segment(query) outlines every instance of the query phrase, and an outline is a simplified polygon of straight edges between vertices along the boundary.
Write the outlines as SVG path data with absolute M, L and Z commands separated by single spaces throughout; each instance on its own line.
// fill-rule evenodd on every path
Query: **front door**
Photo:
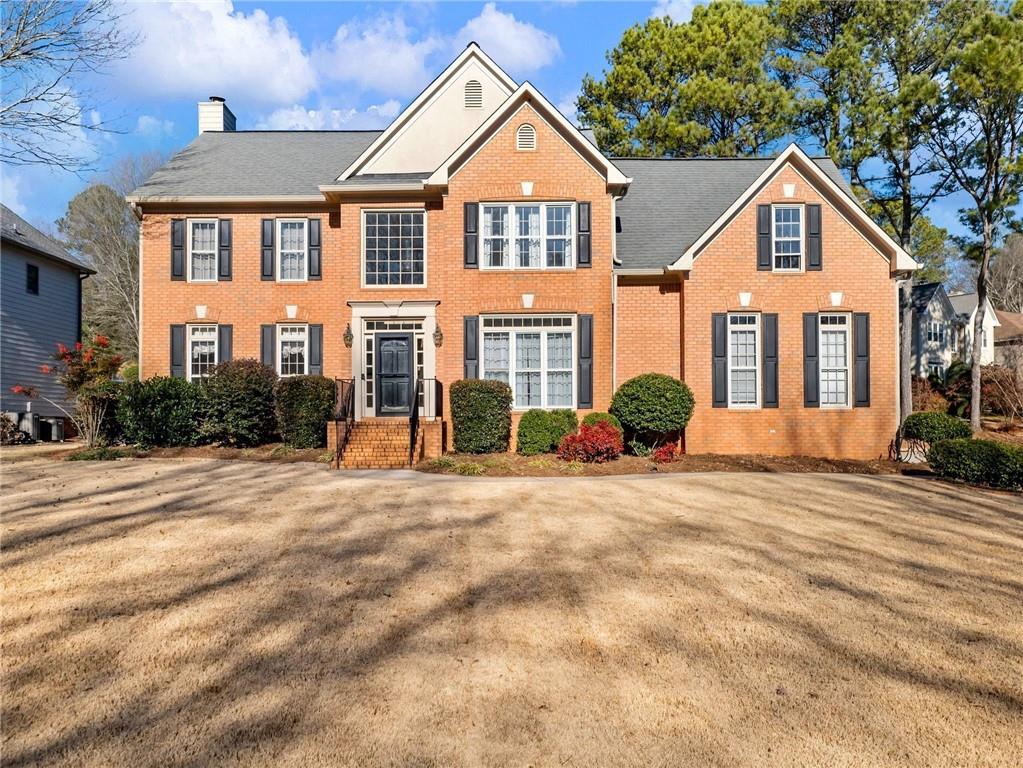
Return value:
M 412 361 L 413 337 L 412 333 L 377 333 L 376 338 L 376 416 L 407 416 L 411 415 Z

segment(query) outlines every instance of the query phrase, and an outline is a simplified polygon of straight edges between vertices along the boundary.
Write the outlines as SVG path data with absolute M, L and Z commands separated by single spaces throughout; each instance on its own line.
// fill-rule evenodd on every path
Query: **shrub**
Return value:
M 982 399 L 985 410 L 993 414 L 1004 416 L 1011 420 L 1018 420 L 1023 418 L 1023 369 L 1018 371 L 1006 366 L 998 365 L 983 366 L 981 373 Z
M 912 400 L 914 412 L 933 411 L 948 412 L 949 402 L 927 378 L 914 377 L 912 381 Z
M 970 406 L 972 387 L 971 366 L 964 361 L 956 360 L 947 369 L 943 386 L 939 390 L 949 403 L 947 412 L 959 417 L 968 418 L 970 414 Z
M 585 416 L 582 422 L 583 425 L 592 425 L 603 422 L 609 423 L 624 435 L 624 430 L 619 419 L 612 414 L 605 412 L 591 412 Z
M 274 386 L 275 413 L 278 432 L 285 443 L 294 448 L 312 448 L 326 445 L 326 426 L 332 415 L 335 401 L 335 384 L 330 378 L 317 375 L 280 378 Z
M 932 443 L 942 440 L 962 438 L 968 438 L 972 436 L 972 430 L 969 423 L 959 418 L 941 412 L 931 411 L 911 414 L 906 419 L 903 425 L 903 433 L 906 438 Z
M 555 451 L 565 435 L 574 433 L 578 427 L 578 421 L 575 412 L 570 409 L 560 409 L 549 411 L 538 409 L 530 409 L 520 418 L 517 434 L 517 451 L 523 455 L 533 455 Z
M 137 362 L 131 361 L 123 364 L 120 369 L 119 374 L 124 381 L 139 381 L 139 368 Z
M 930 446 L 927 457 L 932 470 L 940 476 L 972 483 L 1013 490 L 1023 490 L 1023 448 L 996 441 L 964 439 L 940 440 Z
M 638 435 L 652 435 L 657 437 L 679 433 L 684 429 L 692 415 L 694 404 L 693 396 L 689 387 L 677 379 L 662 374 L 648 373 L 632 378 L 621 385 L 613 396 L 610 412 L 616 416 L 625 428 Z
M 65 460 L 70 461 L 108 461 L 135 457 L 137 454 L 135 450 L 131 448 L 113 448 L 106 446 L 99 446 L 97 447 L 81 449 L 66 456 Z
M 199 440 L 202 408 L 200 390 L 198 386 L 182 378 L 155 377 L 142 381 L 128 381 L 119 387 L 116 411 L 116 424 L 119 437 L 125 441 L 142 447 L 195 445 Z
M 451 413 L 454 431 L 454 446 L 456 451 L 464 453 L 482 453 L 507 451 L 510 436 L 512 391 L 506 383 L 494 380 L 464 379 L 453 383 L 450 388 Z
M 609 422 L 602 422 L 592 425 L 585 425 L 581 427 L 578 433 L 565 435 L 558 448 L 558 456 L 567 461 L 573 461 L 601 463 L 616 459 L 623 451 L 622 435 Z
M 671 463 L 677 461 L 680 456 L 677 446 L 673 443 L 666 443 L 652 452 L 651 459 L 656 463 Z
M 273 369 L 253 359 L 240 359 L 218 364 L 202 385 L 203 400 L 206 411 L 203 433 L 208 439 L 225 444 L 244 447 L 259 445 L 271 441 L 275 434 L 274 391 L 277 376 Z
M 0 413 L 0 445 L 12 445 L 33 443 L 34 441 L 29 433 L 19 429 L 13 420 L 6 413 Z

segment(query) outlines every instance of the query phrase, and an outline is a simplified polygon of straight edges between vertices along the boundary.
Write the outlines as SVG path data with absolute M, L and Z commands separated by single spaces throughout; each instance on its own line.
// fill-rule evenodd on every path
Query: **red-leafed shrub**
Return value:
M 590 463 L 602 463 L 616 459 L 623 451 L 623 443 L 621 433 L 607 421 L 591 425 L 583 425 L 578 433 L 566 435 L 562 440 L 558 449 L 558 456 L 567 461 L 578 461 Z
M 651 455 L 651 459 L 656 463 L 670 463 L 678 460 L 680 456 L 676 443 L 667 443 L 656 449 Z

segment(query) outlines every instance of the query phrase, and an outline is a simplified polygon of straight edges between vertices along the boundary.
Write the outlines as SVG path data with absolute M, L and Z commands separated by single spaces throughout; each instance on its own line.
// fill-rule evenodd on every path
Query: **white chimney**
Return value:
M 199 133 L 215 131 L 222 132 L 235 130 L 236 122 L 235 116 L 227 106 L 224 98 L 219 96 L 210 96 L 208 101 L 198 103 L 198 127 Z

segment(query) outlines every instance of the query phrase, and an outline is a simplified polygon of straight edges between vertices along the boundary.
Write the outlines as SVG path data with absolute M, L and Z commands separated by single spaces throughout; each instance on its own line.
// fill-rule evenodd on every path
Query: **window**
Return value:
M 39 269 L 37 265 L 31 264 L 26 264 L 26 292 L 33 295 L 39 295 Z
M 481 109 L 483 106 L 482 86 L 479 80 L 471 79 L 465 83 L 464 92 L 464 105 L 466 109 Z
M 189 220 L 189 282 L 217 281 L 217 220 Z
M 483 257 L 481 267 L 485 269 L 561 269 L 574 267 L 573 244 L 573 231 L 574 203 L 543 203 L 505 204 L 481 204 L 482 221 L 481 234 Z
M 932 360 L 928 362 L 928 374 L 941 380 L 944 380 L 945 374 L 945 365 L 940 361 Z
M 927 341 L 944 344 L 946 332 L 946 325 L 943 323 L 935 321 L 929 321 L 927 328 Z
M 759 316 L 755 314 L 728 315 L 728 401 L 729 407 L 757 407 L 759 403 L 759 335 L 760 331 Z
M 800 271 L 802 267 L 802 249 L 803 245 L 802 228 L 802 206 L 773 206 L 773 239 L 774 271 Z
M 364 281 L 367 286 L 385 285 L 425 286 L 425 211 L 364 211 Z
M 954 325 L 949 328 L 950 342 L 950 350 L 953 352 L 957 352 L 958 342 L 958 328 Z
M 529 124 L 523 124 L 517 129 L 516 136 L 516 149 L 519 151 L 531 151 L 536 149 L 536 132 L 534 127 Z
M 277 221 L 278 231 L 278 279 L 283 282 L 293 281 L 298 282 L 306 280 L 306 267 L 308 262 L 307 241 L 307 220 L 303 219 L 295 220 L 282 219 Z
M 303 375 L 307 373 L 308 351 L 308 329 L 306 325 L 280 325 L 278 329 L 278 371 L 281 376 Z
M 820 407 L 849 407 L 849 316 L 842 314 L 822 314 L 820 318 Z
M 551 316 L 533 317 L 482 317 L 482 378 L 507 382 L 513 390 L 513 406 L 517 409 L 574 407 L 575 399 L 574 377 L 575 365 L 574 318 L 567 316 Z
M 188 376 L 191 381 L 207 378 L 217 363 L 218 358 L 217 337 L 217 325 L 196 325 L 188 327 L 189 335 L 189 363 Z

